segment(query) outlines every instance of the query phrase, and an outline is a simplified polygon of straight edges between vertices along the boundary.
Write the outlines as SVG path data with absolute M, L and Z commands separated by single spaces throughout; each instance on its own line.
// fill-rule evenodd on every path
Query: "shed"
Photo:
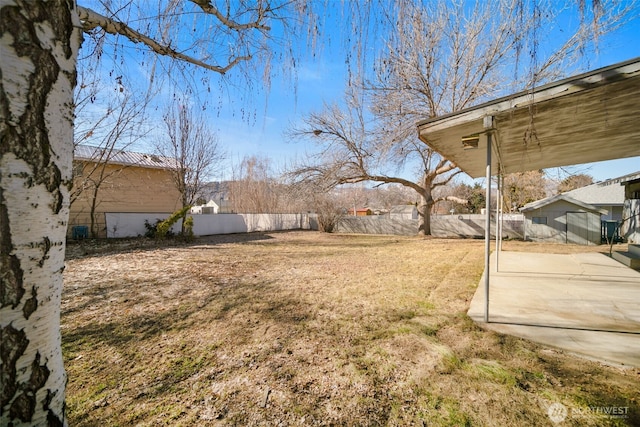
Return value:
M 524 227 L 524 237 L 529 240 L 536 241 L 577 244 L 582 245 L 601 244 L 601 223 L 600 216 L 606 214 L 606 210 L 600 209 L 592 205 L 577 200 L 563 194 L 531 202 L 520 209 L 525 218 Z

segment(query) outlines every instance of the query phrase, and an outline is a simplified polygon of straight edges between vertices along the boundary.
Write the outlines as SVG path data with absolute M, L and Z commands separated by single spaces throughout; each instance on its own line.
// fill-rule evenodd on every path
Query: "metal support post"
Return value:
M 485 323 L 489 323 L 489 292 L 490 270 L 490 258 L 491 216 L 491 172 L 492 138 L 491 128 L 493 127 L 493 117 L 485 117 L 484 123 L 485 129 L 490 129 L 486 133 L 487 146 L 486 155 L 486 206 L 485 211 L 486 215 L 485 222 L 485 296 L 484 319 Z

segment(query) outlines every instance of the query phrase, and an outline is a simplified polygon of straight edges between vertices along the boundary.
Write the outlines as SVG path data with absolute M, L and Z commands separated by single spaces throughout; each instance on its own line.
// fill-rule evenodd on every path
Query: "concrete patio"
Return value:
M 497 260 L 496 252 L 491 253 L 489 323 L 484 322 L 485 293 L 483 276 L 469 308 L 468 315 L 482 327 L 502 333 L 520 337 L 608 363 L 640 367 L 640 273 L 621 264 L 602 253 L 560 254 L 509 252 L 501 251 Z M 499 264 L 496 272 L 496 260 Z

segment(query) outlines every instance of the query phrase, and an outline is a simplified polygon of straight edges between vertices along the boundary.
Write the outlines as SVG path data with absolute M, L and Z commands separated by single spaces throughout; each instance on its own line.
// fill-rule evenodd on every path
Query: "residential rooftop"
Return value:
M 172 158 L 150 154 L 116 149 L 110 150 L 88 145 L 77 145 L 74 149 L 74 160 L 93 162 L 107 162 L 111 164 L 116 164 L 128 166 L 132 166 L 161 169 L 175 169 L 178 163 Z

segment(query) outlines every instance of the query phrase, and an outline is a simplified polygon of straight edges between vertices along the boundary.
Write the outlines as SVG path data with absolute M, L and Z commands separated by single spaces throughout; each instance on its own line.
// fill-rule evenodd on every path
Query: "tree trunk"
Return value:
M 422 191 L 420 194 L 420 202 L 417 208 L 419 221 L 418 234 L 424 236 L 431 235 L 431 223 L 430 219 L 431 210 L 434 204 L 434 201 L 432 195 L 432 182 L 435 175 L 425 174 L 422 178 L 421 182 L 422 186 Z
M 433 202 L 424 197 L 426 196 L 421 195 L 420 199 L 420 203 L 418 207 L 418 219 L 419 221 L 418 234 L 424 236 L 431 235 L 431 230 L 430 215 Z
M 91 196 L 90 215 L 90 236 L 95 239 L 99 237 L 98 235 L 98 231 L 96 228 L 96 211 L 97 207 L 98 195 L 100 183 L 95 183 Z
M 76 59 L 81 40 L 80 25 L 73 0 L 50 2 L 39 1 L 17 2 L 22 6 L 12 6 L 13 2 L 0 0 L 0 124 L 0 295 L 0 425 L 65 425 L 64 394 L 66 379 L 61 352 L 60 309 L 73 150 L 73 92 L 76 80 Z

